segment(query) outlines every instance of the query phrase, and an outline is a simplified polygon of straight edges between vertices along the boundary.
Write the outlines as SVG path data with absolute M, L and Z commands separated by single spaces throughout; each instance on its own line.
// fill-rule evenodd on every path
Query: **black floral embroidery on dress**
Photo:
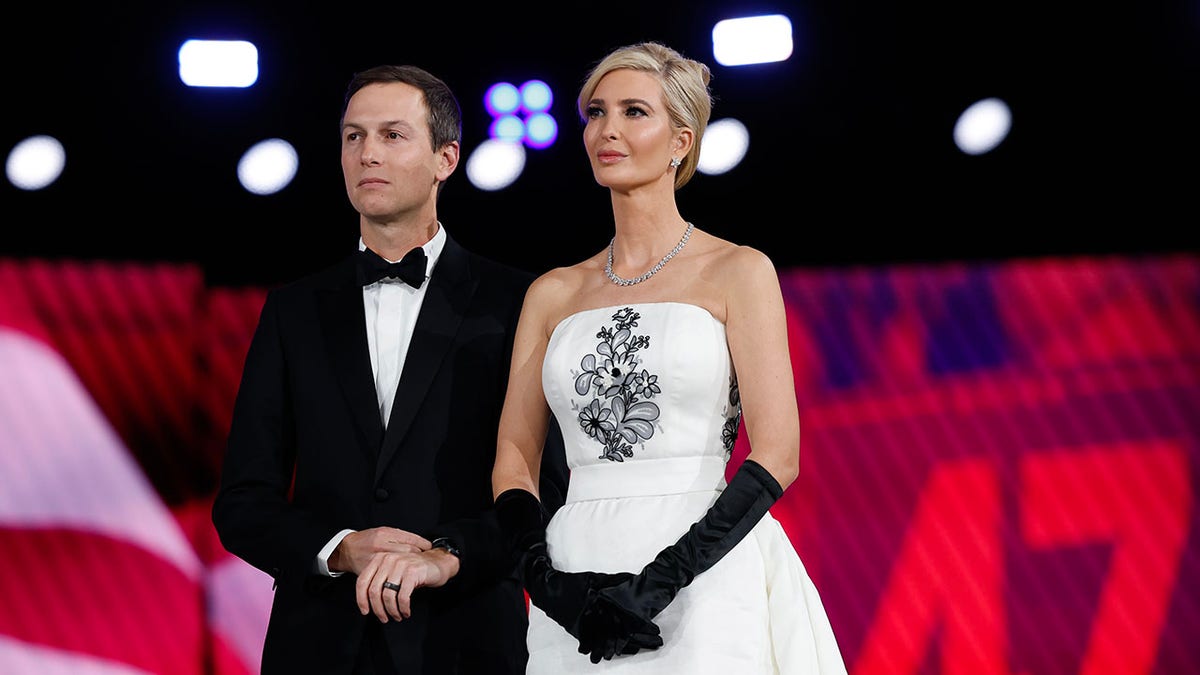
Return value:
M 734 411 L 732 417 L 727 417 L 722 430 L 722 442 L 727 455 L 731 455 L 737 439 L 741 414 L 740 397 L 736 375 L 731 375 L 729 395 L 729 410 Z
M 654 433 L 654 420 L 658 419 L 660 413 L 658 405 L 647 400 L 661 393 L 657 376 L 639 368 L 641 361 L 637 352 L 650 346 L 650 336 L 632 334 L 631 328 L 636 327 L 640 315 L 627 306 L 611 316 L 616 328 L 601 328 L 596 336 L 600 341 L 594 354 L 586 354 L 581 361 L 582 371 L 575 380 L 575 391 L 581 396 L 592 392 L 595 398 L 580 410 L 578 418 L 581 429 L 604 447 L 599 458 L 622 462 L 633 455 L 633 444 L 650 439 Z

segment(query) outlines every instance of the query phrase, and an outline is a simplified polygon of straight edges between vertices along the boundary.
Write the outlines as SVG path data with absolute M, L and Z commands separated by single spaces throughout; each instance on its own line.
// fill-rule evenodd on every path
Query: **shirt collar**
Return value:
M 432 271 L 435 267 L 440 255 L 444 248 L 447 236 L 443 225 L 438 221 L 438 229 L 432 238 L 421 247 L 425 252 L 427 260 L 426 267 L 426 280 L 430 277 Z M 362 251 L 366 249 L 365 242 L 360 234 L 358 246 L 358 250 Z M 387 262 L 398 262 L 390 260 Z

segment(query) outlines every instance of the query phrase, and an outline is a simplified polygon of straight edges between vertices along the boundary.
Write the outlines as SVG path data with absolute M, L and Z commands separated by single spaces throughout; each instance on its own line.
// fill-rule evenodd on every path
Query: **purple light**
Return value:
M 491 86 L 485 93 L 484 100 L 485 107 L 491 116 L 495 117 L 512 113 L 517 110 L 521 102 L 521 95 L 516 86 L 506 82 L 500 82 Z
M 490 126 L 489 131 L 490 137 L 501 140 L 514 141 L 521 141 L 525 134 L 525 124 L 518 116 L 511 114 L 505 114 L 495 118 Z
M 530 148 L 543 149 L 553 144 L 557 136 L 557 124 L 553 117 L 546 113 L 536 113 L 528 117 L 525 124 L 527 130 L 525 142 Z
M 553 95 L 551 89 L 545 82 L 536 79 L 525 82 L 520 89 L 521 108 L 530 113 L 540 113 L 549 110 L 553 100 Z

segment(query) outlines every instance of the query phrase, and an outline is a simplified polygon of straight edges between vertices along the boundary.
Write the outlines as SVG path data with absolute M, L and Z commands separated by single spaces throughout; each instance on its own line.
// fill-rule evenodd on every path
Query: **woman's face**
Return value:
M 649 73 L 621 68 L 606 74 L 599 82 L 586 108 L 587 122 L 584 131 L 584 141 L 597 183 L 615 190 L 626 191 L 662 180 L 673 185 L 673 173 L 668 170 L 671 157 L 683 155 L 678 152 L 678 139 L 670 121 L 658 80 Z

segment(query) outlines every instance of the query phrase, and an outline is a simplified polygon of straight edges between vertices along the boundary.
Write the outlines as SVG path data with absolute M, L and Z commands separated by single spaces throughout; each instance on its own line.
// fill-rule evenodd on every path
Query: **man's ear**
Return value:
M 458 141 L 453 141 L 442 146 L 439 152 L 439 164 L 436 176 L 439 181 L 445 181 L 456 169 L 459 161 L 460 151 L 460 145 Z

